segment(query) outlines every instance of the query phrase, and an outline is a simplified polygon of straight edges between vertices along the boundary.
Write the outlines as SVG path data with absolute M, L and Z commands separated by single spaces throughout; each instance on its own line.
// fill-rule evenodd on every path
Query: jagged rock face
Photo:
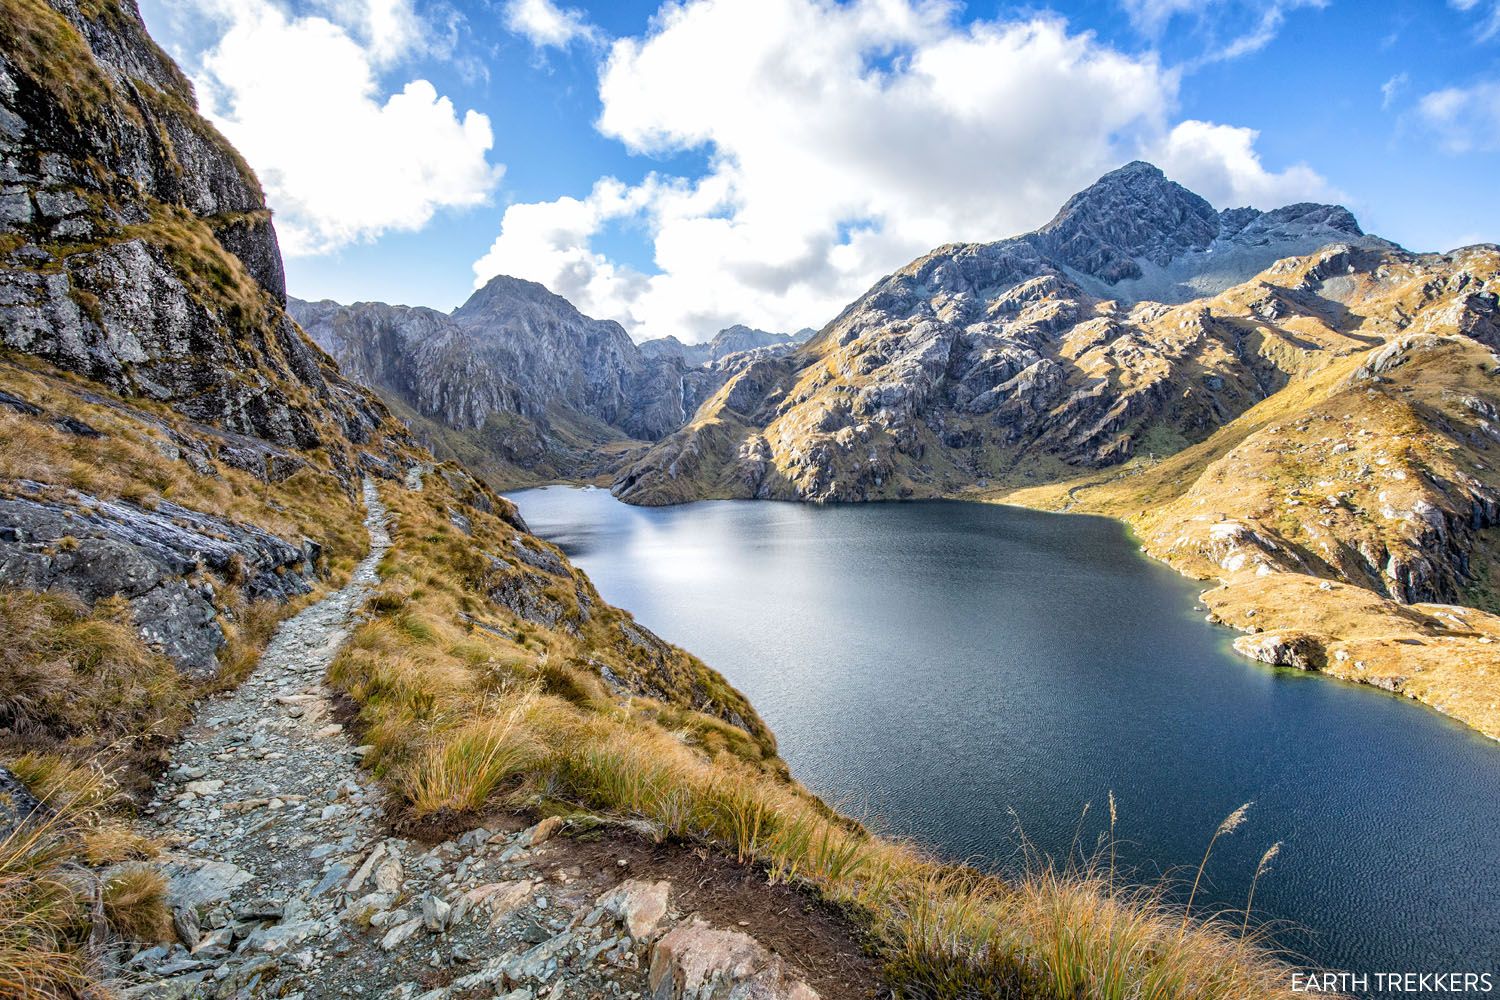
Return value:
M 625 501 L 663 504 L 711 495 L 843 500 L 947 494 L 993 481 L 1053 480 L 1140 457 L 1148 460 L 1200 441 L 1307 370 L 1401 332 L 1433 324 L 1485 339 L 1495 336 L 1485 266 L 1470 267 L 1458 258 L 1419 258 L 1361 232 L 1347 210 L 1304 204 L 1266 213 L 1244 208 L 1220 213 L 1146 164 L 1131 164 L 1072 199 L 1047 228 L 1007 241 L 942 247 L 881 281 L 789 359 L 740 366 L 687 426 L 620 471 L 614 489 Z M 1137 301 L 1117 289 L 1176 274 L 1169 291 L 1192 290 L 1188 271 L 1200 258 L 1214 260 L 1213 282 L 1232 274 L 1237 284 L 1215 295 L 1178 302 Z M 1335 234 L 1347 238 L 1305 258 L 1289 254 Z
M 314 340 L 338 360 L 344 372 L 366 386 L 395 394 L 418 411 L 456 428 L 479 429 L 494 412 L 523 412 L 532 403 L 505 371 L 484 365 L 479 339 L 436 310 L 362 302 L 346 308 L 328 300 L 312 303 L 291 299 L 289 311 Z
M 409 441 L 373 395 L 349 382 L 286 315 L 284 277 L 274 229 L 256 178 L 232 147 L 197 113 L 191 84 L 147 35 L 133 0 L 0 0 L 0 327 L 7 371 L 44 371 L 37 361 L 92 381 L 96 389 L 57 379 L 51 400 L 0 393 L 0 406 L 35 424 L 102 441 L 94 462 L 131 454 L 124 439 L 149 444 L 188 478 L 219 479 L 231 468 L 247 471 L 273 490 L 297 473 L 333 492 L 354 490 L 362 470 L 398 478 L 414 459 Z M 159 499 L 133 504 L 75 488 L 52 454 L 40 454 L 35 476 L 0 481 L 0 585 L 72 591 L 87 601 L 123 597 L 142 636 L 192 677 L 212 676 L 225 636 L 220 622 L 232 612 L 221 588 L 236 585 L 249 600 L 284 600 L 309 590 L 320 547 Z M 108 407 L 130 426 L 105 434 L 53 405 Z M 168 403 L 176 415 L 120 396 Z
M 61 500 L 48 497 L 39 489 L 30 494 L 0 499 L 0 583 L 32 590 L 66 589 L 91 603 L 105 597 L 125 597 L 145 640 L 191 677 L 210 677 L 218 672 L 217 652 L 226 644 L 208 575 L 238 581 L 250 598 L 284 600 L 310 591 L 320 547 L 308 540 L 297 545 L 266 532 L 162 501 L 155 509 L 73 493 Z
M 1333 242 L 1388 247 L 1385 241 L 1366 236 L 1351 213 L 1340 206 L 1300 203 L 1264 213 L 1250 207 L 1216 211 L 1206 200 L 1167 178 L 1157 167 L 1137 161 L 1111 172 L 1069 200 L 1052 221 L 1036 232 L 1019 238 L 1093 294 L 1126 302 L 1146 300 L 1177 303 L 1224 290 L 1247 279 L 1283 257 L 1311 252 Z
M 239 156 L 197 112 L 190 83 L 146 35 L 133 0 L 103 0 L 85 6 L 69 0 L 0 0 L 7 28 L 0 40 L 0 343 L 99 382 L 115 392 L 169 402 L 196 419 L 293 448 L 316 448 L 333 435 L 358 443 L 368 440 L 384 416 L 367 396 L 349 387 L 284 314 L 285 288 L 277 241 L 259 185 Z
M 1141 276 L 1139 257 L 1163 267 L 1185 252 L 1206 250 L 1220 234 L 1219 213 L 1204 199 L 1165 178 L 1157 168 L 1137 161 L 1110 173 L 1088 189 L 1072 197 L 1053 220 L 1027 240 L 1050 259 L 1108 283 Z
M 688 415 L 682 405 L 681 366 L 652 361 L 643 356 L 618 322 L 589 319 L 561 297 L 533 282 L 497 275 L 451 315 L 454 323 L 475 336 L 492 355 L 491 365 L 523 382 L 534 404 L 543 409 L 559 404 L 596 418 L 635 437 L 654 441 L 682 424 Z

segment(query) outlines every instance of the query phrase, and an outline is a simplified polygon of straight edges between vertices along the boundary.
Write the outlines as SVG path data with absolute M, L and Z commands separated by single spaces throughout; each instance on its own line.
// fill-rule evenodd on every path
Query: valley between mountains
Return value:
M 944 246 L 882 280 L 820 330 L 776 334 L 735 325 L 704 345 L 632 339 L 534 283 L 498 275 L 456 311 L 289 299 L 275 226 L 255 172 L 198 110 L 191 82 L 147 34 L 133 0 L 0 0 L 0 727 L 0 995 L 27 997 L 713 998 L 926 997 L 1291 998 L 1291 967 L 1240 914 L 1207 915 L 1096 867 L 1046 863 L 1008 879 L 876 834 L 797 783 L 764 719 L 721 673 L 608 603 L 559 548 L 537 537 L 501 489 L 547 482 L 601 482 L 630 504 L 669 504 L 709 498 L 852 502 L 949 497 L 1110 514 L 1130 522 L 1148 552 L 1215 586 L 1204 598 L 1247 656 L 1398 691 L 1500 738 L 1500 484 L 1493 466 L 1500 443 L 1500 249 L 1490 245 L 1419 255 L 1367 234 L 1337 205 L 1218 210 L 1145 163 L 1129 163 L 1071 199 L 1045 228 L 996 243 Z
M 293 316 L 355 376 L 414 419 L 417 433 L 508 487 L 543 481 L 601 481 L 626 502 L 653 505 L 719 498 L 852 502 L 948 497 L 1117 516 L 1131 524 L 1147 552 L 1191 576 L 1219 584 L 1204 597 L 1216 619 L 1248 633 L 1235 647 L 1252 658 L 1370 684 L 1417 699 L 1500 739 L 1500 603 L 1494 559 L 1500 533 L 1500 398 L 1495 351 L 1500 345 L 1500 250 L 1490 245 L 1419 255 L 1364 233 L 1348 210 L 1326 204 L 1218 211 L 1147 163 L 1131 163 L 1078 194 L 1041 231 L 991 244 L 943 246 L 883 280 L 812 337 L 697 359 L 632 345 L 619 325 L 590 320 L 536 284 L 496 277 L 432 333 L 396 306 L 292 303 Z

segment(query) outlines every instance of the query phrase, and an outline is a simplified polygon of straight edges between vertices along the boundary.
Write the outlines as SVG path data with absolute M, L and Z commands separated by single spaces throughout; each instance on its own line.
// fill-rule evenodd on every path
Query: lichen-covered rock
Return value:
M 1326 651 L 1323 644 L 1311 635 L 1286 631 L 1274 631 L 1238 637 L 1233 643 L 1235 650 L 1241 654 L 1271 665 L 1290 667 L 1306 671 L 1322 670 L 1327 662 Z
M 315 575 L 317 547 L 311 543 L 297 545 L 255 527 L 240 525 L 162 500 L 154 509 L 74 493 L 60 500 L 37 490 L 31 495 L 0 497 L 0 584 L 36 590 L 65 589 L 90 602 L 115 595 L 127 599 L 142 637 L 191 676 L 205 677 L 218 672 L 217 652 L 225 643 L 211 577 L 240 584 L 250 598 L 285 600 L 309 591 Z
M 818 993 L 789 972 L 783 961 L 750 936 L 740 932 L 714 927 L 695 917 L 680 924 L 658 941 L 652 949 L 649 979 L 653 1000 L 818 1000 Z

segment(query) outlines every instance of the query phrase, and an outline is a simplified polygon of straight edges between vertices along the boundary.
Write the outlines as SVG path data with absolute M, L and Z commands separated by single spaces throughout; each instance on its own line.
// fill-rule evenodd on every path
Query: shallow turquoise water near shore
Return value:
M 655 509 L 626 506 L 603 491 L 555 487 L 512 494 L 534 531 L 561 546 L 612 602 L 718 669 L 747 694 L 778 735 L 783 755 L 804 784 L 887 832 L 914 838 L 953 858 L 1002 867 L 1018 865 L 1022 836 L 1054 857 L 1093 847 L 1108 824 L 1107 793 L 1118 800 L 1119 861 L 1147 878 L 1170 871 L 1191 875 L 1216 824 L 1238 804 L 1255 800 L 1245 827 L 1215 847 L 1206 906 L 1239 909 L 1260 854 L 1275 840 L 1286 844 L 1255 896 L 1258 918 L 1279 923 L 1281 944 L 1321 965 L 1364 971 L 1491 971 L 1500 955 L 1500 746 L 1420 706 L 1376 690 L 1254 664 L 1230 652 L 1231 633 L 1203 622 L 1196 584 L 1141 556 L 1118 522 L 948 501 L 828 507 L 729 500 Z

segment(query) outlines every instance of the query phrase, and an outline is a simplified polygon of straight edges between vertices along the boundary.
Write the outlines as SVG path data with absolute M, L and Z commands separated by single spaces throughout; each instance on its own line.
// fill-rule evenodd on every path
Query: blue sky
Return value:
M 281 231 L 293 295 L 455 307 L 485 278 L 502 271 L 544 282 L 592 315 L 620 320 L 638 338 L 670 334 L 696 341 L 735 321 L 777 330 L 820 325 L 882 274 L 945 241 L 997 239 L 1044 223 L 1069 193 L 1130 158 L 1148 158 L 1219 206 L 1336 199 L 1352 207 L 1366 229 L 1423 251 L 1500 238 L 1500 0 L 1082 0 L 1047 4 L 947 3 L 936 0 L 696 0 L 680 3 L 559 3 L 554 0 L 141 0 L 147 25 L 197 81 L 201 105 L 261 173 Z

